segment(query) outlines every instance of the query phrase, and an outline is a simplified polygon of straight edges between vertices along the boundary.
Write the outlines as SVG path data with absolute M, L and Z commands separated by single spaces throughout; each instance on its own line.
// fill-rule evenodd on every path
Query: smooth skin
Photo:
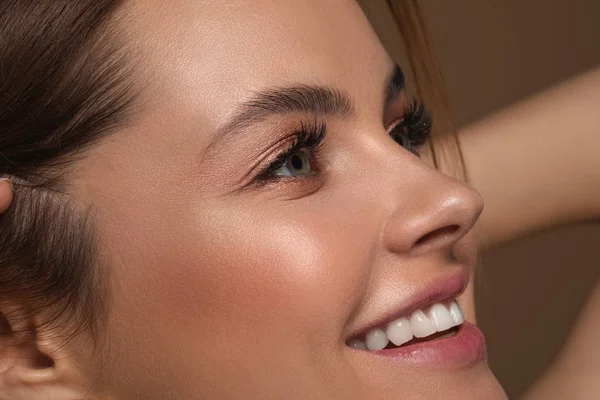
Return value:
M 78 165 L 79 174 L 73 177 L 74 194 L 82 204 L 96 207 L 112 284 L 111 315 L 107 328 L 108 352 L 102 359 L 40 341 L 40 350 L 56 359 L 55 370 L 19 377 L 38 389 L 54 390 L 57 398 L 78 394 L 112 399 L 249 398 L 338 398 L 393 399 L 405 397 L 461 399 L 504 398 L 485 363 L 450 369 L 421 369 L 396 363 L 365 362 L 343 345 L 344 333 L 363 323 L 387 301 L 402 303 L 425 283 L 459 267 L 474 268 L 476 257 L 473 225 L 481 210 L 481 199 L 472 189 L 435 171 L 391 140 L 385 132 L 390 123 L 400 117 L 402 97 L 391 110 L 383 110 L 381 89 L 391 63 L 356 5 L 348 1 L 249 1 L 230 4 L 177 0 L 164 7 L 159 1 L 136 2 L 129 11 L 141 15 L 130 28 L 148 64 L 147 104 L 134 125 L 102 144 Z M 241 192 L 237 190 L 257 157 L 270 152 L 287 127 L 307 116 L 289 115 L 272 120 L 218 149 L 218 156 L 206 156 L 205 150 L 231 109 L 255 89 L 294 84 L 327 84 L 349 93 L 356 103 L 357 115 L 351 120 L 330 118 L 322 183 L 285 183 Z M 550 141 L 557 130 L 543 129 L 547 115 L 532 102 L 519 124 L 518 110 L 461 132 L 461 141 L 472 182 L 490 204 L 483 216 L 483 234 L 488 246 L 556 224 L 598 217 L 592 206 L 585 212 L 564 194 L 558 203 L 560 219 L 552 212 L 522 215 L 529 219 L 493 218 L 506 212 L 507 191 L 496 191 L 494 169 L 513 148 L 507 141 L 536 140 L 542 129 Z M 556 181 L 539 169 L 531 169 L 509 193 L 519 198 L 540 195 L 526 183 L 533 179 L 540 188 Z M 453 235 L 424 249 L 417 244 L 419 237 L 449 225 L 460 226 Z M 545 152 L 523 152 L 523 166 L 530 160 L 543 163 L 556 160 Z M 474 321 L 472 287 L 460 298 L 469 320 Z M 587 175 L 593 160 L 563 164 Z M 10 184 L 0 184 L 0 207 L 10 203 Z M 581 134 L 596 144 L 593 124 Z M 580 187 L 588 188 L 598 176 L 590 173 Z M 557 101 L 552 94 L 535 101 Z M 533 129 L 518 131 L 524 121 Z M 30 399 L 44 398 L 32 391 Z M 451 249 L 457 259 L 447 258 Z

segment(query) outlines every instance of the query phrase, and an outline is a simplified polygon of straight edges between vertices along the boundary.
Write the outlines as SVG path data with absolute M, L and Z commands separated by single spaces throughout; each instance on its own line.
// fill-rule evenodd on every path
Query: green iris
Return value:
M 303 176 L 311 174 L 312 170 L 310 162 L 308 157 L 306 153 L 302 151 L 297 151 L 299 152 L 294 153 L 288 157 L 285 163 L 279 170 L 275 172 L 275 175 L 280 176 Z

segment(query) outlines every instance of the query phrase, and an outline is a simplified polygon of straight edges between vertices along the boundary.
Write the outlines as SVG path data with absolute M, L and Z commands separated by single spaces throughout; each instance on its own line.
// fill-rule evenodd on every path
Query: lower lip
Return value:
M 373 355 L 393 358 L 412 363 L 423 365 L 454 365 L 461 366 L 480 362 L 486 358 L 486 349 L 484 337 L 481 331 L 475 326 L 468 323 L 464 323 L 453 336 L 434 340 L 417 343 L 409 346 L 370 352 Z

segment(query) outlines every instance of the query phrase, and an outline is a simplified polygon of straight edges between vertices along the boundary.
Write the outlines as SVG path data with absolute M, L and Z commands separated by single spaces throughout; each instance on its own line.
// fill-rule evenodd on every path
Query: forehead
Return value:
M 378 84 L 376 92 L 380 95 L 381 80 L 389 68 L 388 58 L 359 7 L 353 0 L 247 0 L 229 1 L 167 0 L 139 0 L 131 4 L 131 28 L 144 62 L 153 75 L 151 79 L 163 96 L 169 91 L 176 91 L 181 101 L 187 96 L 193 96 L 199 108 L 225 113 L 232 99 L 240 99 L 253 91 L 269 86 L 283 86 L 300 83 L 311 84 L 326 84 L 342 88 L 357 97 L 373 92 L 373 84 Z

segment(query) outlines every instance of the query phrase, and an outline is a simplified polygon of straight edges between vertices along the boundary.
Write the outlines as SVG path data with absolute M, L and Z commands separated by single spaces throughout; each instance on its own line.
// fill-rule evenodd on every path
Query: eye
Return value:
M 404 118 L 390 129 L 389 134 L 397 143 L 407 150 L 417 155 L 421 147 L 425 144 L 431 133 L 432 123 L 431 115 L 424 106 L 423 103 L 413 99 L 413 102 L 406 108 Z
M 313 170 L 309 156 L 307 154 L 305 148 L 289 155 L 285 160 L 283 165 L 277 170 L 272 174 L 275 176 L 283 176 L 287 177 L 292 176 L 304 176 L 313 174 Z
M 327 131 L 325 122 L 313 121 L 314 122 L 301 123 L 301 127 L 293 136 L 293 141 L 287 150 L 281 151 L 273 161 L 257 175 L 253 182 L 259 184 L 283 178 L 312 178 L 320 175 L 319 162 L 323 142 Z

